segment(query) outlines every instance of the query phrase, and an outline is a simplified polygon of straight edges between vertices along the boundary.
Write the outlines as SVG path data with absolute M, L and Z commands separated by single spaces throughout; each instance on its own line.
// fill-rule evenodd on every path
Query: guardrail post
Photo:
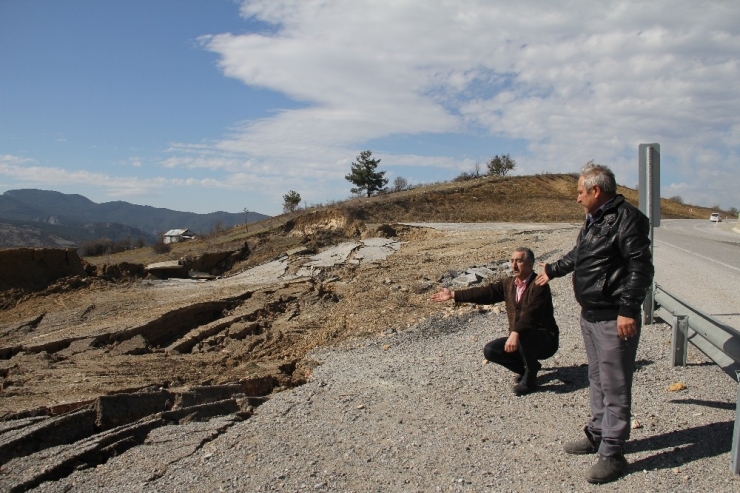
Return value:
M 738 385 L 738 392 L 736 404 L 736 411 L 731 450 L 731 471 L 736 475 L 740 474 L 740 462 L 739 458 L 740 448 L 740 415 L 737 410 L 740 410 L 740 385 Z M 735 372 L 740 384 L 740 371 Z
M 672 351 L 671 364 L 673 367 L 680 366 L 686 366 L 687 361 L 688 343 L 688 316 L 676 315 L 673 319 L 673 323 L 672 342 L 671 347 Z
M 656 285 L 654 300 L 660 305 L 659 311 L 674 316 L 671 360 L 674 367 L 680 363 L 686 365 L 687 343 L 691 342 L 714 361 L 735 380 L 737 386 L 736 409 L 731 449 L 731 461 L 730 468 L 733 474 L 740 476 L 740 331 L 724 324 L 701 312 L 671 295 Z M 689 333 L 692 337 L 689 342 Z
M 643 325 L 650 325 L 654 323 L 654 295 L 652 289 L 648 289 L 645 299 L 643 303 Z

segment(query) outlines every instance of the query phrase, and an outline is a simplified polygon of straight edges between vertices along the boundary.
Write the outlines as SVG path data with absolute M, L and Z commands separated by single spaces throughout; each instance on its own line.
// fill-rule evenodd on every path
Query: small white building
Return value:
M 164 235 L 163 241 L 165 244 L 176 243 L 192 239 L 195 237 L 194 233 L 188 229 L 174 229 L 167 231 Z

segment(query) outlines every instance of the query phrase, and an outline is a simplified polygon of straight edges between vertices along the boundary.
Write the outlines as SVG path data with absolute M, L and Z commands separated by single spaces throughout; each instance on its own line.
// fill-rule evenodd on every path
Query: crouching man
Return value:
M 509 336 L 490 341 L 483 349 L 486 360 L 502 365 L 516 374 L 513 390 L 516 395 L 525 395 L 535 390 L 537 386 L 537 374 L 541 367 L 539 360 L 547 359 L 556 353 L 559 343 L 559 329 L 555 320 L 551 292 L 547 283 L 541 286 L 534 283 L 535 275 L 533 268 L 535 259 L 533 252 L 528 248 L 520 247 L 515 249 L 511 256 L 511 267 L 513 276 L 486 286 L 453 291 L 444 287 L 432 296 L 431 300 L 437 302 L 452 300 L 456 302 L 469 302 L 481 304 L 491 304 L 504 301 L 509 324 Z

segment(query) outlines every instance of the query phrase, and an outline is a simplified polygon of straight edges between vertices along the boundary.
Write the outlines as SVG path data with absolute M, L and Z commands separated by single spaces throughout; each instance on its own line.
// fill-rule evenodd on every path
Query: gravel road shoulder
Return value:
M 276 395 L 245 422 L 226 417 L 206 422 L 160 428 L 152 433 L 146 443 L 93 469 L 78 471 L 63 480 L 41 484 L 38 491 L 422 491 L 657 491 L 740 491 L 740 480 L 730 473 L 729 460 L 737 387 L 728 376 L 692 347 L 687 368 L 670 368 L 670 327 L 662 322 L 644 328 L 640 343 L 633 396 L 634 427 L 628 450 L 629 473 L 615 483 L 598 487 L 587 484 L 582 475 L 595 458 L 567 456 L 562 450 L 562 442 L 579 437 L 588 413 L 586 362 L 570 280 L 566 277 L 552 282 L 557 321 L 561 328 L 561 350 L 544 364 L 538 392 L 521 398 L 512 395 L 512 375 L 497 365 L 483 364 L 482 346 L 506 331 L 505 314 L 469 307 L 440 306 L 438 314 L 403 332 L 389 331 L 382 336 L 351 341 L 340 347 L 315 351 L 309 356 L 319 362 L 307 384 Z M 680 381 L 686 389 L 672 393 L 668 387 Z M 551 256 L 563 251 L 564 244 L 549 249 Z

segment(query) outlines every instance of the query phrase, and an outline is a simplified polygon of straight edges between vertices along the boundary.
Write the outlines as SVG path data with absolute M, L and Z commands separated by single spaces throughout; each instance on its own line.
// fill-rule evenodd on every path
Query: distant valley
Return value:
M 0 248 L 35 247 L 79 247 L 87 242 L 105 238 L 117 242 L 128 239 L 133 243 L 142 241 L 149 245 L 159 240 L 161 234 L 171 229 L 186 228 L 198 234 L 210 233 L 219 225 L 225 229 L 240 224 L 256 222 L 271 217 L 257 212 L 239 213 L 215 212 L 207 214 L 200 214 L 132 204 L 124 201 L 107 202 L 98 204 L 81 195 L 33 189 L 8 190 L 0 196 Z

